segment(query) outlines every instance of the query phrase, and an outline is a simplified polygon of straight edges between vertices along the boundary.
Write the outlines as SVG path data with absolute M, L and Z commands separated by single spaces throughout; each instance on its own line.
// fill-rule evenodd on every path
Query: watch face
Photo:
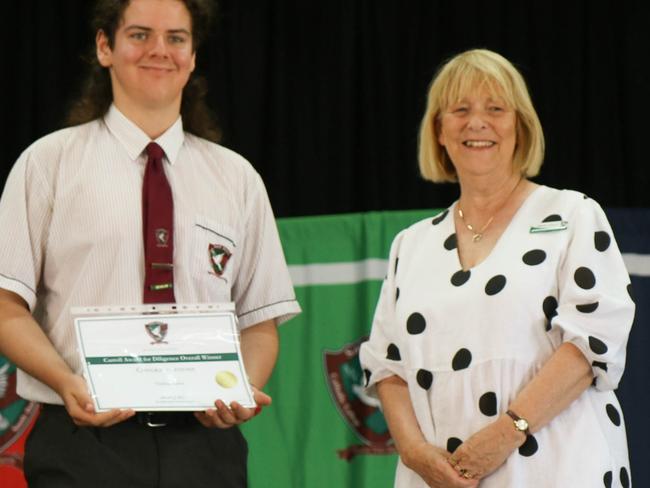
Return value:
M 514 423 L 517 429 L 521 431 L 524 431 L 528 429 L 528 423 L 525 419 L 521 419 L 521 418 L 515 421 L 514 422 Z

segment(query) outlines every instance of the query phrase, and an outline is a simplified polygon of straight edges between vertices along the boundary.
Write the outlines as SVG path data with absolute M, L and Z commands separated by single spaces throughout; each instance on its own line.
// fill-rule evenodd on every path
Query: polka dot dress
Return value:
M 374 394 L 374 384 L 395 374 L 406 381 L 420 428 L 428 442 L 452 452 L 467 438 L 496 419 L 564 341 L 573 343 L 593 366 L 594 381 L 591 387 L 548 425 L 533 435 L 496 471 L 480 483 L 482 488 L 567 486 L 581 488 L 631 486 L 623 413 L 613 391 L 619 382 L 625 362 L 625 348 L 635 309 L 629 288 L 630 281 L 610 227 L 600 206 L 580 193 L 540 186 L 527 198 L 487 258 L 469 271 L 462 269 L 458 256 L 453 216 L 457 204 L 431 219 L 416 223 L 396 236 L 391 249 L 389 272 L 382 289 L 369 340 L 362 346 L 360 356 L 370 393 Z M 398 463 L 395 487 L 427 487 L 419 475 Z

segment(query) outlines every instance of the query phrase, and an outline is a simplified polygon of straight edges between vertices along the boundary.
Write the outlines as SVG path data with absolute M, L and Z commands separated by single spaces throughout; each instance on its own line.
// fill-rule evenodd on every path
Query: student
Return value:
M 237 426 L 249 420 L 272 399 L 261 391 L 273 369 L 278 351 L 277 325 L 299 313 L 265 188 L 258 174 L 242 157 L 208 140 L 215 132 L 200 102 L 192 78 L 197 47 L 207 31 L 210 0 L 98 0 L 95 11 L 97 64 L 72 117 L 79 124 L 47 135 L 30 146 L 18 159 L 7 181 L 0 205 L 0 351 L 19 367 L 18 394 L 44 406 L 26 445 L 25 472 L 30 487 L 246 486 L 247 445 Z M 96 414 L 83 377 L 76 347 L 71 307 L 173 302 L 184 303 L 234 301 L 241 334 L 241 348 L 258 410 L 215 400 L 215 408 L 202 412 L 149 413 L 115 410 Z M 149 236 L 142 207 L 145 168 L 161 149 L 163 173 L 173 200 L 173 229 Z M 165 286 L 150 285 L 152 269 L 146 239 L 162 239 L 161 246 L 173 245 L 173 262 L 158 272 Z

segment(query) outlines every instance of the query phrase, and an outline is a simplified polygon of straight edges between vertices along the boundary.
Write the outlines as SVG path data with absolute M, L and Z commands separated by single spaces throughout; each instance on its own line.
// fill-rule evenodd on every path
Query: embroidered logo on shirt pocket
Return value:
M 225 285 L 230 288 L 234 271 L 233 266 L 237 266 L 236 260 L 238 239 L 235 230 L 226 225 L 212 221 L 204 217 L 197 216 L 195 219 L 196 243 L 195 251 L 197 264 L 206 286 L 211 289 Z
M 211 242 L 208 246 L 208 250 L 212 267 L 213 272 L 216 276 L 221 277 L 225 271 L 228 262 L 232 255 L 232 253 L 224 246 L 217 244 L 212 244 Z

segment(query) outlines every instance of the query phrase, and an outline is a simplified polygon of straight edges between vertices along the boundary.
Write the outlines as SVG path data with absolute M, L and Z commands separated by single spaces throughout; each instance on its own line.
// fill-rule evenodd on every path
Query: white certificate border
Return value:
M 90 390 L 90 394 L 97 412 L 103 412 L 115 409 L 133 409 L 129 406 L 107 408 L 101 407 L 87 360 L 81 331 L 83 323 L 94 322 L 104 320 L 126 320 L 141 319 L 147 317 L 163 318 L 194 317 L 221 317 L 225 315 L 230 317 L 230 324 L 232 335 L 236 338 L 235 347 L 238 358 L 237 362 L 244 385 L 244 389 L 250 401 L 249 403 L 239 402 L 244 407 L 251 408 L 256 406 L 252 390 L 246 373 L 240 346 L 240 334 L 237 324 L 238 320 L 231 303 L 224 304 L 196 304 L 200 307 L 208 306 L 210 310 L 218 309 L 222 311 L 183 313 L 176 312 L 164 313 L 154 313 L 148 312 L 155 306 L 151 305 L 116 307 L 89 307 L 85 308 L 77 307 L 72 309 L 76 312 L 83 314 L 84 310 L 87 314 L 74 319 L 78 350 L 82 362 L 84 377 Z M 135 411 L 202 411 L 214 407 L 214 403 L 203 406 L 194 405 L 190 406 L 177 405 L 165 407 L 157 406 L 150 407 L 146 406 L 136 408 Z M 106 311 L 127 308 L 131 310 L 138 307 L 144 313 L 134 314 L 124 314 L 116 313 L 105 316 Z M 182 305 L 177 307 L 182 309 L 186 308 Z M 171 305 L 163 308 L 168 310 Z M 191 306 L 196 310 L 198 307 Z

